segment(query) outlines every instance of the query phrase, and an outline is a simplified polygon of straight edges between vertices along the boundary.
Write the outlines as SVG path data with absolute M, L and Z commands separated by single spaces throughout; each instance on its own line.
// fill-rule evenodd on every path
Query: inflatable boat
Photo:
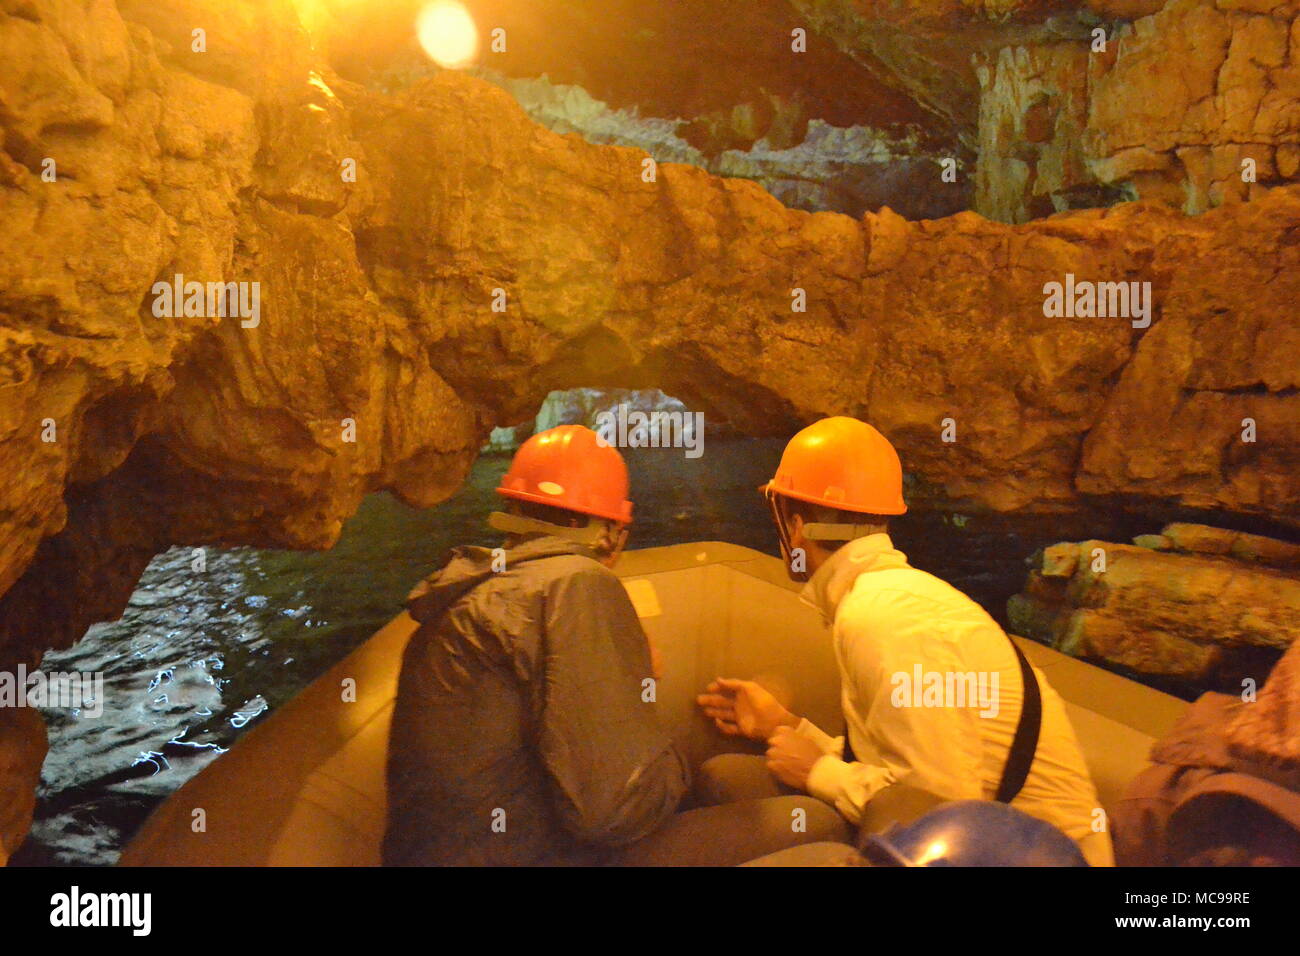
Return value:
M 164 801 L 121 856 L 121 865 L 378 865 L 385 818 L 385 766 L 389 726 L 402 654 L 416 623 L 403 613 Z M 659 646 L 664 674 L 657 696 L 665 719 L 674 725 L 694 767 L 711 755 L 738 749 L 736 739 L 723 736 L 695 710 L 694 695 L 715 676 L 754 677 L 795 690 L 790 706 L 826 729 L 842 728 L 837 674 L 828 633 L 817 614 L 798 600 L 799 585 L 788 580 L 780 560 L 749 549 L 721 542 L 701 542 L 628 552 L 616 568 L 646 630 Z M 1131 778 L 1146 765 L 1150 745 L 1172 727 L 1187 703 L 1018 637 L 1016 641 L 1064 699 L 1104 807 L 1113 807 Z

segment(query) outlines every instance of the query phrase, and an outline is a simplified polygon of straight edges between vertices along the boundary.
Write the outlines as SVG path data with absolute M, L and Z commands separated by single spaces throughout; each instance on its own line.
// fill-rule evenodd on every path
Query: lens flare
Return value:
M 918 866 L 924 866 L 936 860 L 943 858 L 948 853 L 948 845 L 946 841 L 942 839 L 934 839 L 914 861 L 913 865 Z
M 417 35 L 421 45 L 430 58 L 442 67 L 456 69 L 470 65 L 478 53 L 478 30 L 471 15 L 462 3 L 451 0 L 436 0 L 422 9 L 416 20 Z

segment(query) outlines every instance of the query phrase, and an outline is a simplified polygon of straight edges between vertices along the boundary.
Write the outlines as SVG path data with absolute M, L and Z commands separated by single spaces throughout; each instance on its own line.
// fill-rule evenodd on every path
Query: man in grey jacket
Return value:
M 509 501 L 510 514 L 494 513 L 489 522 L 507 535 L 504 549 L 460 548 L 407 600 L 410 613 L 420 624 L 404 654 L 390 737 L 388 773 L 389 819 L 382 852 L 385 864 L 537 865 L 725 865 L 738 863 L 797 844 L 848 838 L 848 829 L 834 808 L 804 794 L 677 811 L 689 785 L 686 764 L 656 716 L 654 653 L 620 580 L 609 570 L 622 552 L 631 515 L 626 468 L 619 453 L 582 426 L 562 426 L 532 437 L 518 452 L 498 491 Z
M 460 548 L 408 598 L 408 611 L 420 624 L 405 651 L 391 731 L 388 771 L 389 819 L 382 850 L 389 865 L 593 864 L 651 833 L 673 815 L 688 785 L 688 768 L 657 719 L 648 683 L 653 679 L 651 651 L 632 604 L 609 567 L 618 559 L 631 515 L 626 468 L 619 453 L 582 426 L 563 426 L 534 436 L 520 448 L 498 491 L 510 501 L 510 514 L 493 514 L 491 524 L 508 535 L 504 549 Z

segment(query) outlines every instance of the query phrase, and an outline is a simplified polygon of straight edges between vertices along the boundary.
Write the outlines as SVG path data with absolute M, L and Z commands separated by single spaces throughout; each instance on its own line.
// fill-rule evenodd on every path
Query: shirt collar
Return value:
M 852 588 L 858 576 L 869 571 L 908 566 L 906 556 L 894 548 L 888 533 L 879 532 L 849 541 L 835 552 L 813 575 L 801 591 L 801 601 L 818 610 L 827 623 L 833 622 L 839 604 Z

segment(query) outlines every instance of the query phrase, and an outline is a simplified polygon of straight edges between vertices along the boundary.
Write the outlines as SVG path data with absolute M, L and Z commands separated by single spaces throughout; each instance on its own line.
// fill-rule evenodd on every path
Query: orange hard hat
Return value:
M 853 418 L 840 416 L 823 419 L 801 430 L 787 444 L 775 476 L 759 490 L 769 495 L 777 494 L 804 501 L 848 511 L 882 515 L 900 515 L 907 511 L 902 494 L 902 470 L 898 454 L 888 440 L 871 425 Z
M 631 522 L 632 503 L 628 498 L 629 483 L 626 465 L 618 450 L 603 441 L 592 430 L 580 425 L 562 425 L 533 435 L 517 451 L 496 493 L 509 498 L 561 508 L 627 524 Z

